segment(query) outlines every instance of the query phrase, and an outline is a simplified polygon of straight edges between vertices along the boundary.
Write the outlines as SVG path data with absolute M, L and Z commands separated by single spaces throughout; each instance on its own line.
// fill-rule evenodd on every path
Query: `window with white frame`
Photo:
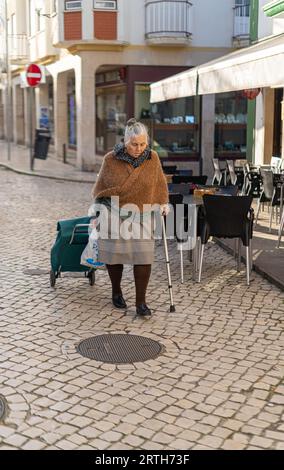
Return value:
M 238 16 L 245 16 L 249 17 L 250 7 L 250 0 L 235 0 L 235 4 L 237 15 Z
M 250 4 L 250 0 L 235 0 L 235 6 L 239 6 L 246 5 Z
M 117 8 L 117 1 L 115 0 L 94 0 L 94 9 L 107 10 L 116 10 Z
M 82 8 L 82 1 L 72 0 L 66 0 L 65 3 L 65 10 L 68 11 L 72 11 L 81 10 Z

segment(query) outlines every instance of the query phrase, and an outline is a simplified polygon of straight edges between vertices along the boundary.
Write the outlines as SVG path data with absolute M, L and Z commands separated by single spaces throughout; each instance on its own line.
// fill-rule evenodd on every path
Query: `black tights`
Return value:
M 148 284 L 151 272 L 151 264 L 147 264 L 145 265 L 134 265 L 133 268 L 134 276 L 136 291 L 136 306 L 146 302 L 146 291 Z M 123 264 L 110 265 L 106 264 L 112 285 L 112 294 L 121 294 L 121 282 L 123 270 Z
M 121 283 L 123 268 L 123 264 L 119 264 L 111 265 L 108 264 L 106 265 L 108 272 L 112 285 L 112 294 L 121 294 Z

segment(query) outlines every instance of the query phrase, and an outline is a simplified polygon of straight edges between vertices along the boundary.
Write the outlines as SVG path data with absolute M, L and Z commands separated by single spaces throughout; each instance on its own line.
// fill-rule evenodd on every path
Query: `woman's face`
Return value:
M 126 149 L 128 154 L 133 157 L 136 158 L 143 153 L 146 148 L 148 143 L 147 140 L 147 135 L 142 134 L 140 135 L 135 136 L 137 137 L 132 137 L 130 141 L 126 144 Z

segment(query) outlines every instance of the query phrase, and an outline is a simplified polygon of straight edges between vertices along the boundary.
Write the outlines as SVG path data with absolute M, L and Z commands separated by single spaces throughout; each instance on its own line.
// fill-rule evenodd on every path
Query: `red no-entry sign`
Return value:
M 30 64 L 27 68 L 26 72 L 26 76 L 27 82 L 30 87 L 34 87 L 38 85 L 41 81 L 42 77 L 42 72 L 40 67 L 36 64 Z

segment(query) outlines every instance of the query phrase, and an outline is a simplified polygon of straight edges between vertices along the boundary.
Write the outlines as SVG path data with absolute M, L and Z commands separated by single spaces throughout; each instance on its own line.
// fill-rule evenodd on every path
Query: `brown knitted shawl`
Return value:
M 101 169 L 96 182 L 92 190 L 92 194 L 95 199 L 115 196 L 119 196 L 119 202 L 120 208 L 126 204 L 136 204 L 142 212 L 144 204 L 165 204 L 169 201 L 167 182 L 161 166 L 160 160 L 156 152 L 151 150 L 151 159 L 146 160 L 139 167 L 135 168 L 130 164 L 122 160 L 118 160 L 112 152 L 105 155 Z

